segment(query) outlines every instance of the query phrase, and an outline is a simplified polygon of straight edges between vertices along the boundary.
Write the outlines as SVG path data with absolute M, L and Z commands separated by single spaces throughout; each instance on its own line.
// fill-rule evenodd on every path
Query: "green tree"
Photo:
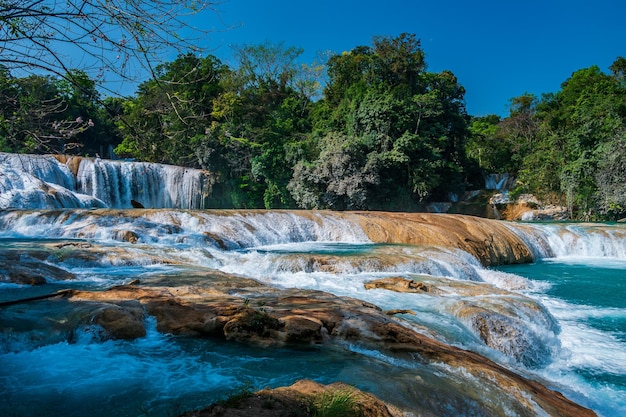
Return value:
M 577 71 L 561 85 L 561 90 L 553 94 L 543 96 L 541 101 L 534 108 L 532 123 L 522 124 L 522 130 L 532 134 L 519 136 L 526 150 L 519 176 L 520 191 L 531 192 L 549 201 L 563 202 L 568 206 L 571 217 L 586 219 L 593 218 L 604 213 L 615 212 L 611 207 L 616 207 L 613 189 L 615 164 L 607 161 L 613 161 L 616 155 L 621 155 L 619 143 L 623 134 L 626 120 L 626 89 L 619 76 L 620 58 L 612 66 L 613 76 L 605 74 L 596 66 Z
M 595 179 L 597 186 L 598 206 L 600 214 L 612 220 L 620 219 L 626 217 L 626 133 L 622 133 L 613 140 L 602 144 L 598 149 L 598 157 L 599 161 L 595 175 Z
M 295 203 L 286 188 L 292 176 L 292 168 L 302 147 L 306 147 L 306 137 L 311 129 L 309 114 L 312 103 L 312 95 L 316 95 L 315 86 L 319 84 L 312 75 L 315 71 L 309 66 L 302 66 L 297 62 L 303 50 L 281 44 L 264 43 L 259 45 L 245 45 L 237 48 L 238 65 L 223 82 L 223 91 L 217 99 L 213 114 L 216 120 L 211 129 L 211 137 L 215 150 L 215 167 L 219 167 L 225 194 L 229 194 L 233 205 L 240 207 L 292 207 Z
M 207 137 L 214 121 L 212 114 L 213 102 L 221 92 L 220 80 L 229 70 L 215 57 L 209 55 L 203 59 L 190 53 L 179 56 L 174 62 L 164 63 L 156 68 L 156 79 L 152 79 L 141 84 L 136 97 L 123 101 L 123 116 L 119 120 L 118 125 L 124 136 L 123 141 L 115 150 L 118 155 L 137 158 L 142 160 L 187 166 L 208 168 L 207 149 L 210 145 Z
M 2 106 L 0 121 L 0 132 L 4 149 L 15 152 L 81 153 L 84 145 L 85 134 L 94 128 L 95 124 L 92 118 L 96 117 L 98 110 L 94 103 L 76 102 L 75 97 L 76 93 L 65 89 L 66 85 L 63 80 L 50 76 L 33 75 L 21 78 L 12 77 L 4 68 L 0 75 L 0 102 Z M 78 76 L 77 72 L 70 76 Z M 84 82 L 90 81 L 85 77 Z
M 477 162 L 479 167 L 487 173 L 499 173 L 496 171 L 510 172 L 512 171 L 508 164 L 510 157 L 510 150 L 508 144 L 501 135 L 498 135 L 498 126 L 500 122 L 500 116 L 496 115 L 487 115 L 489 116 L 477 117 L 472 119 L 469 126 L 470 137 L 466 148 L 467 156 Z
M 431 198 L 447 198 L 448 192 L 460 192 L 464 185 L 464 170 L 469 163 L 465 155 L 465 142 L 468 135 L 463 89 L 452 72 L 430 73 L 425 71 L 424 53 L 415 35 L 403 34 L 397 37 L 374 37 L 372 46 L 359 46 L 348 52 L 332 56 L 328 59 L 328 82 L 324 92 L 324 99 L 314 107 L 313 124 L 317 129 L 313 137 L 320 137 L 320 153 L 304 154 L 308 159 L 298 165 L 290 187 L 299 206 L 311 206 L 311 196 L 321 192 L 325 197 L 315 202 L 316 207 L 330 206 L 334 207 L 357 208 L 416 209 Z M 339 187 L 336 174 L 342 172 L 349 176 L 354 188 Z M 333 145 L 327 146 L 329 140 Z
M 378 175 L 377 162 L 368 151 L 368 145 L 338 133 L 330 132 L 322 141 L 322 148 L 318 160 L 313 163 L 301 161 L 296 164 L 292 181 L 288 185 L 289 190 L 299 206 L 303 208 L 312 209 L 330 208 L 336 210 L 359 209 L 369 209 L 371 204 L 370 188 L 379 184 L 380 179 Z

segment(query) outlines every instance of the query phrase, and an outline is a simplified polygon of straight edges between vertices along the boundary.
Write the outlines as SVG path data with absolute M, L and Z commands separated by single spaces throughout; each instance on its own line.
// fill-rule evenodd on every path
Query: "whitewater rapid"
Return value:
M 383 214 L 294 211 L 134 210 L 94 209 L 50 210 L 0 210 L 0 238 L 8 249 L 38 247 L 37 255 L 23 249 L 22 261 L 36 262 L 36 258 L 77 275 L 73 281 L 48 281 L 55 288 L 105 288 L 139 278 L 143 280 L 158 274 L 178 274 L 181 268 L 203 268 L 252 278 L 275 287 L 319 290 L 368 301 L 386 310 L 404 310 L 414 312 L 397 315 L 407 325 L 442 342 L 474 351 L 524 374 L 546 381 L 572 399 L 599 411 L 600 415 L 616 417 L 626 412 L 625 392 L 621 382 L 596 384 L 581 372 L 606 372 L 607 363 L 621 379 L 626 375 L 623 354 L 626 343 L 618 333 L 599 330 L 584 323 L 580 317 L 611 314 L 624 318 L 625 306 L 599 309 L 592 306 L 578 306 L 547 294 L 553 284 L 504 268 L 487 268 L 470 252 L 463 250 L 463 244 L 473 245 L 472 236 L 466 236 L 471 242 L 460 241 L 458 248 L 429 243 L 408 244 L 388 233 L 384 242 L 373 241 L 367 226 L 372 221 L 389 231 L 401 224 L 399 218 Z M 433 215 L 432 222 L 424 226 L 431 230 L 439 223 L 458 221 L 464 228 L 472 221 L 482 231 L 492 224 L 505 227 L 527 246 L 536 263 L 595 260 L 616 263 L 615 274 L 623 274 L 626 269 L 626 228 L 622 225 L 568 224 L 521 224 Z M 424 293 L 401 293 L 384 289 L 367 290 L 364 285 L 373 280 L 396 277 L 413 280 L 432 290 Z M 10 342 L 3 345 L 19 364 L 34 360 L 23 340 Z M 0 292 L 7 297 L 19 297 L 33 290 L 29 287 L 0 282 Z M 63 356 L 67 352 L 59 345 L 53 354 Z M 408 224 L 413 220 L 408 216 L 402 220 Z M 140 369 L 145 365 L 140 361 L 135 364 Z

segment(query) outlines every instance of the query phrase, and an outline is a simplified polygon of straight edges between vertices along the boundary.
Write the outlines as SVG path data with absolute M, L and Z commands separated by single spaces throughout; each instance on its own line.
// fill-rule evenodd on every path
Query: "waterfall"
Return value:
M 626 227 L 598 224 L 544 224 L 540 225 L 534 224 L 511 224 L 510 226 L 531 249 L 537 258 L 564 257 L 613 258 L 626 259 Z
M 141 285 L 191 285 L 196 273 L 204 286 L 212 276 L 242 276 L 272 287 L 324 292 L 359 300 L 397 314 L 397 321 L 437 340 L 478 353 L 500 363 L 538 374 L 565 362 L 574 326 L 553 313 L 556 301 L 543 293 L 543 285 L 528 278 L 484 266 L 529 261 L 536 259 L 573 256 L 613 257 L 626 259 L 626 227 L 619 225 L 511 223 L 466 216 L 444 214 L 268 210 L 84 209 L 34 210 L 0 209 L 0 238 L 7 242 L 0 254 L 0 289 L 32 293 L 87 286 L 99 290 L 141 277 Z M 171 167 L 85 159 L 62 162 L 51 159 L 40 165 L 42 179 L 63 178 L 76 195 L 94 196 L 120 205 L 141 195 L 137 190 L 162 180 L 165 188 L 194 183 L 181 172 L 165 175 Z M 59 334 L 51 332 L 48 339 L 28 336 L 40 327 L 25 326 L 23 339 L 12 340 L 10 334 L 0 335 L 0 360 L 3 342 L 13 361 L 17 348 L 26 359 L 43 343 L 71 360 L 76 343 L 59 343 Z M 45 284 L 29 288 L 11 281 L 13 276 L 21 276 L 25 267 L 40 275 Z M 21 171 L 6 163 L 1 176 L 17 184 Z M 38 186 L 54 184 L 24 173 L 20 181 Z M 381 281 L 405 284 L 406 291 L 380 285 Z M 233 287 L 231 295 L 252 290 Z M 64 272 L 72 272 L 74 279 L 62 278 Z M 608 313 L 620 317 L 620 310 L 613 308 Z M 99 347 L 115 347 L 119 344 L 100 343 Z M 190 190 L 168 198 L 172 201 Z M 42 314 L 35 314 L 35 318 L 39 324 Z M 166 180 L 179 181 L 167 186 Z M 575 310 L 569 305 L 562 310 Z M 574 358 L 583 363 L 587 358 Z
M 515 179 L 511 177 L 507 172 L 502 174 L 493 174 L 485 175 L 485 189 L 490 190 L 507 190 L 512 189 Z
M 132 208 L 134 201 L 147 208 L 168 208 L 197 209 L 204 208 L 204 202 L 210 193 L 213 179 L 210 173 L 200 170 L 153 163 L 118 161 L 99 159 L 45 155 L 24 155 L 0 153 L 0 208 L 95 208 L 99 207 L 120 208 Z

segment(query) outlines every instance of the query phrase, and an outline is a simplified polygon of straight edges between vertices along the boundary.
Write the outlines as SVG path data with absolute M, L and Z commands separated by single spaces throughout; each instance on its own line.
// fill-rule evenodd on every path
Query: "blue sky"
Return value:
M 229 64 L 230 45 L 257 44 L 266 41 L 304 48 L 303 60 L 309 62 L 322 50 L 340 53 L 361 45 L 370 45 L 373 35 L 396 36 L 403 32 L 414 33 L 422 42 L 429 71 L 451 70 L 466 89 L 467 113 L 478 116 L 489 114 L 508 115 L 509 99 L 527 92 L 537 94 L 558 91 L 561 83 L 577 70 L 598 64 L 602 71 L 609 72 L 608 67 L 618 56 L 626 56 L 626 0 L 569 1 L 559 0 L 494 1 L 350 0 L 319 0 L 312 2 L 280 0 L 227 0 L 217 6 L 218 14 L 209 13 L 196 23 L 201 28 L 214 30 L 203 42 L 210 52 Z

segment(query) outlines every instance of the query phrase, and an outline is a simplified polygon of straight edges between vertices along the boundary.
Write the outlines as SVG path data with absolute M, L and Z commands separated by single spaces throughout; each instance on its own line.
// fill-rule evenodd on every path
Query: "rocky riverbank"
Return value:
M 76 326 L 95 325 L 102 329 L 101 338 L 133 339 L 145 335 L 145 315 L 156 317 L 158 330 L 165 333 L 205 338 L 216 338 L 239 343 L 249 343 L 269 348 L 296 344 L 345 346 L 356 344 L 365 349 L 374 349 L 399 360 L 417 361 L 423 365 L 446 366 L 461 369 L 480 383 L 504 392 L 510 399 L 509 407 L 518 415 L 535 415 L 539 409 L 551 416 L 594 416 L 593 412 L 570 401 L 558 392 L 548 389 L 540 383 L 523 377 L 478 354 L 444 344 L 407 326 L 403 322 L 372 304 L 346 297 L 339 297 L 323 292 L 272 288 L 248 279 L 218 273 L 188 278 L 186 285 L 179 278 L 174 286 L 166 278 L 152 283 L 121 286 L 104 291 L 73 291 L 62 295 L 58 301 L 72 303 L 74 315 L 79 312 L 80 319 L 74 321 Z M 481 403 L 481 408 L 489 415 L 505 415 L 505 411 L 477 396 L 471 400 Z M 472 395 L 459 387 L 459 392 L 447 392 L 450 397 Z M 421 407 L 415 404 L 416 411 Z

